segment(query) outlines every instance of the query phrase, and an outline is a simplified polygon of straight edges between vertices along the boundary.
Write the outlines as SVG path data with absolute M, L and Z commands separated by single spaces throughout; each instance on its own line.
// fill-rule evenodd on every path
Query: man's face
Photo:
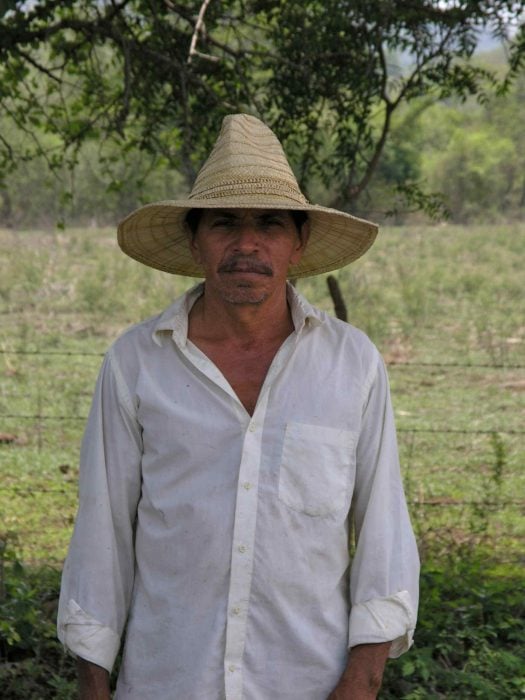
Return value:
M 304 223 L 300 237 L 290 212 L 279 210 L 245 209 L 227 209 L 223 210 L 204 210 L 195 235 L 190 245 L 193 257 L 204 269 L 207 293 L 212 292 L 228 304 L 261 304 L 276 290 L 284 288 L 289 265 L 298 263 L 305 247 L 308 235 L 308 225 Z

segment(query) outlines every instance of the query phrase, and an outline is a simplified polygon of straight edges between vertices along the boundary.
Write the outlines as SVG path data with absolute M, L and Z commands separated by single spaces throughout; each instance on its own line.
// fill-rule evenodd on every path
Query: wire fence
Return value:
M 28 560 L 55 564 L 63 558 L 76 511 L 79 445 L 102 352 L 57 350 L 9 350 L 2 347 L 0 354 L 9 357 L 36 358 L 40 366 L 13 368 L 7 372 L 0 396 L 0 535 L 16 540 Z M 490 411 L 485 415 L 479 406 L 476 424 L 464 426 L 455 419 L 448 425 L 435 425 L 431 410 L 422 424 L 420 416 L 398 419 L 398 430 L 405 488 L 415 527 L 423 548 L 431 543 L 445 546 L 452 540 L 473 543 L 490 542 L 511 561 L 521 560 L 525 535 L 525 488 L 523 430 L 518 420 L 509 421 L 509 412 Z M 412 373 L 429 370 L 463 374 L 473 371 L 522 372 L 525 364 L 393 361 L 388 363 L 392 372 Z M 518 379 L 515 403 L 504 407 L 513 414 L 522 410 L 519 393 L 524 382 Z
M 447 368 L 486 369 L 525 369 L 525 364 L 507 363 L 481 363 L 459 362 L 438 362 L 389 360 L 387 365 L 397 367 L 424 367 Z M 0 354 L 7 355 L 30 355 L 43 356 L 82 357 L 97 357 L 102 358 L 105 354 L 104 352 L 82 351 L 48 350 L 42 350 L 38 349 L 30 350 L 23 350 L 19 349 L 15 350 L 0 348 Z

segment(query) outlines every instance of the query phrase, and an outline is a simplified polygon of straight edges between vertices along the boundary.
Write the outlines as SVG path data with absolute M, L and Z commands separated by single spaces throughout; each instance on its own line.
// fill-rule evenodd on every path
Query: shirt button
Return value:
M 235 673 L 236 668 L 232 663 L 230 666 L 229 664 L 228 670 L 233 673 L 234 671 Z
M 249 482 L 245 482 L 243 485 L 243 488 L 246 490 L 250 490 L 252 486 L 253 485 Z
M 238 546 L 238 550 L 241 554 L 242 553 L 246 552 L 246 546 L 244 545 L 240 545 Z
M 257 426 L 253 423 L 252 422 L 249 426 L 249 431 L 253 433 L 254 432 L 255 432 Z
M 241 611 L 240 607 L 235 607 L 233 608 L 232 609 L 232 614 L 235 615 L 239 615 Z

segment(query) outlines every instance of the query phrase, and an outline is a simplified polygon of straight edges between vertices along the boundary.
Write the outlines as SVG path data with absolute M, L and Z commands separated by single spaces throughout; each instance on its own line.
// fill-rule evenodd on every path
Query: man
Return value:
M 119 244 L 128 255 L 155 268 L 205 279 L 159 316 L 129 330 L 110 348 L 101 371 L 82 447 L 79 512 L 63 575 L 58 627 L 61 640 L 78 658 L 81 699 L 109 699 L 108 677 L 126 629 L 116 697 L 137 700 L 365 700 L 376 697 L 387 656 L 396 657 L 410 647 L 417 607 L 418 558 L 401 485 L 393 420 L 385 369 L 377 351 L 364 334 L 312 307 L 285 280 L 338 268 L 362 255 L 375 239 L 376 226 L 344 213 L 309 204 L 300 191 L 275 134 L 253 116 L 235 115 L 225 118 L 222 131 L 187 200 L 146 205 L 119 224 Z M 348 542 L 354 529 L 357 545 L 351 561 Z

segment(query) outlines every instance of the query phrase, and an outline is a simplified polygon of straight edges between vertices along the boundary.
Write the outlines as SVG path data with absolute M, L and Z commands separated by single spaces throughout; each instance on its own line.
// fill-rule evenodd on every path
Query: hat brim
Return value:
M 362 256 L 374 242 L 378 229 L 376 224 L 335 209 L 287 200 L 271 201 L 268 197 L 244 196 L 241 203 L 238 196 L 234 198 L 170 200 L 148 204 L 134 211 L 118 224 L 118 242 L 123 252 L 134 259 L 150 267 L 170 273 L 198 278 L 204 276 L 203 270 L 192 258 L 189 246 L 189 233 L 185 219 L 187 212 L 194 208 L 217 209 L 230 209 L 247 208 L 307 211 L 310 224 L 310 237 L 300 262 L 289 269 L 289 277 L 296 278 L 311 276 L 341 268 Z

